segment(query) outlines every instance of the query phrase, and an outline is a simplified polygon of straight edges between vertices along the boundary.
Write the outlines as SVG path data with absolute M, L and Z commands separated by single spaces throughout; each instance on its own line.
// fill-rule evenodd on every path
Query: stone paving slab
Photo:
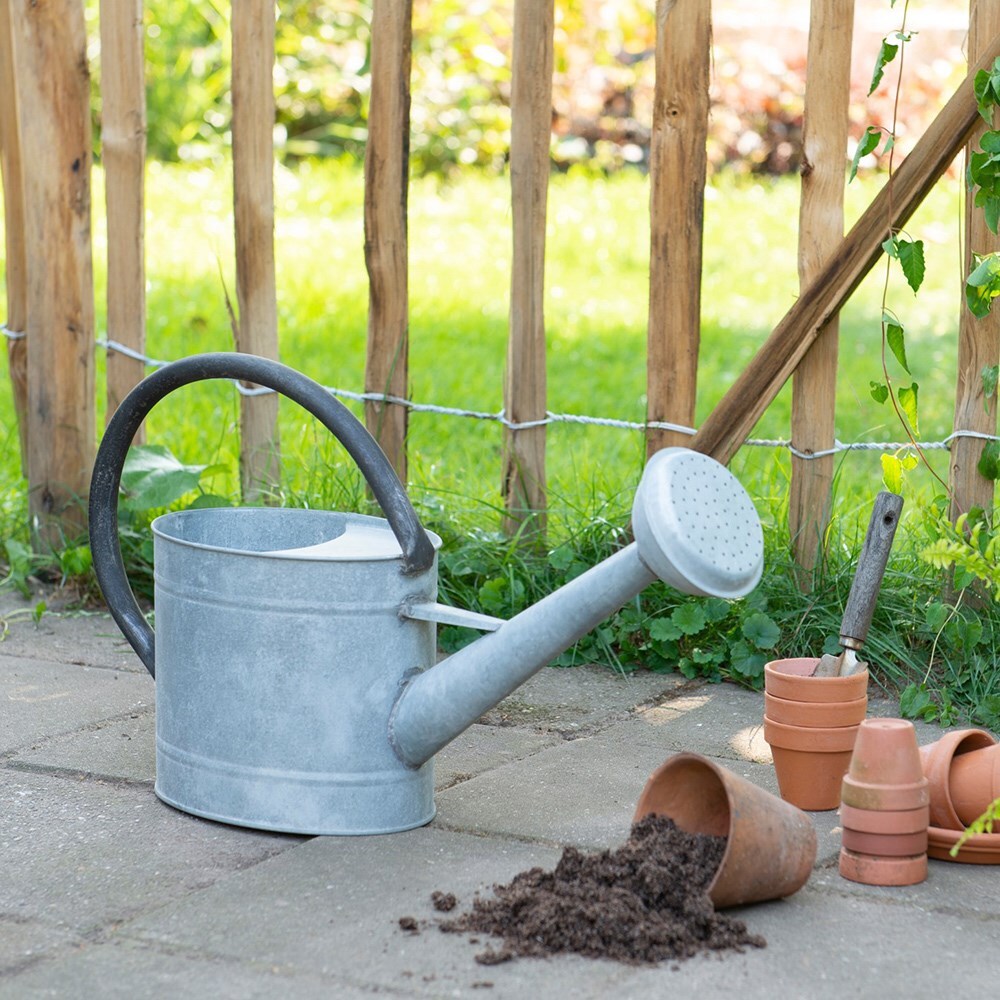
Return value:
M 565 743 L 542 751 L 523 762 L 515 762 L 438 793 L 435 826 L 482 835 L 534 839 L 544 843 L 572 845 L 589 849 L 616 848 L 627 838 L 636 802 L 651 773 L 676 751 L 636 738 L 636 733 L 647 728 L 642 722 L 625 722 L 596 735 Z M 841 847 L 836 811 L 809 814 L 818 835 L 818 861 L 835 856 Z M 772 766 L 749 761 L 710 758 L 776 795 L 777 787 Z
M 245 831 L 197 819 L 162 805 L 147 788 L 17 772 L 7 769 L 0 784 L 0 850 L 3 860 L 3 876 L 0 880 L 0 912 L 8 918 L 37 921 L 83 934 L 157 907 L 302 843 L 302 838 Z
M 549 668 L 541 670 L 493 709 L 486 713 L 481 721 L 488 725 L 505 726 L 529 726 L 573 736 L 627 715 L 637 706 L 652 703 L 685 687 L 688 683 L 681 675 L 655 673 L 644 671 L 621 675 L 604 667 L 581 666 L 568 669 Z
M 554 962 L 517 962 L 503 968 L 480 966 L 473 956 L 485 946 L 436 930 L 430 896 L 434 890 L 452 891 L 466 904 L 474 893 L 534 865 L 553 867 L 561 852 L 542 846 L 424 829 L 386 837 L 320 838 L 184 901 L 173 903 L 123 926 L 119 934 L 154 945 L 237 959 L 244 955 L 291 970 L 351 980 L 420 997 L 498 995 L 495 989 L 473 984 L 504 981 L 504 996 L 535 997 L 562 996 L 613 997 L 624 972 L 618 964 L 576 958 Z M 397 923 L 402 916 L 415 916 L 423 925 L 418 934 L 403 932 Z
M 5 656 L 26 657 L 79 665 L 103 667 L 127 672 L 147 674 L 146 669 L 126 641 L 107 611 L 57 611 L 44 613 L 37 625 L 25 615 L 42 598 L 36 597 L 29 601 L 16 594 L 5 592 L 0 595 L 0 619 L 13 611 L 19 614 L 11 620 L 8 634 L 0 644 L 0 663 Z
M 32 919 L 14 919 L 0 913 L 0 975 L 24 969 L 36 963 L 44 956 L 70 943 L 78 945 L 83 943 L 83 939 L 66 928 L 54 927 Z
M 103 668 L 50 662 L 13 656 L 0 657 L 0 754 L 27 747 L 46 739 L 107 720 L 141 714 L 152 706 L 154 698 L 153 684 L 148 675 Z
M 232 960 L 191 956 L 173 951 L 163 951 L 129 942 L 92 943 L 82 942 L 47 961 L 26 969 L 6 982 L 0 981 L 0 1000 L 37 1000 L 74 997 L 108 1000 L 175 1000 L 184 996 L 217 1000 L 280 1000 L 291 997 L 301 1000 L 347 1000 L 374 996 L 373 988 L 321 976 L 293 973 L 284 968 L 243 960 Z M 377 990 L 380 996 L 409 996 L 407 992 Z

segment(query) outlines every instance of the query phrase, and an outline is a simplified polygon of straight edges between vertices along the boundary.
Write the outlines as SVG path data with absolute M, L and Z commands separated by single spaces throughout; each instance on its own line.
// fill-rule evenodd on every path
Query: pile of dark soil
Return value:
M 490 948 L 475 957 L 481 964 L 496 964 L 518 956 L 543 956 L 567 952 L 637 964 L 689 958 L 697 954 L 766 946 L 764 938 L 749 933 L 743 922 L 716 912 L 706 892 L 725 852 L 726 838 L 681 832 L 669 818 L 649 816 L 633 826 L 630 837 L 620 849 L 589 855 L 568 847 L 552 872 L 536 868 L 518 874 L 509 884 L 494 886 L 492 899 L 475 898 L 470 911 L 438 924 L 444 932 L 499 935 L 503 940 L 502 948 Z M 433 894 L 437 909 L 446 894 Z

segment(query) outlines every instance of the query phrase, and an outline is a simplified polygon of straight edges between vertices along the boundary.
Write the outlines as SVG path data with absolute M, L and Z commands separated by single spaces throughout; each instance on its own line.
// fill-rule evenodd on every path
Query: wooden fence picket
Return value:
M 854 0 L 812 0 L 807 57 L 808 73 L 805 98 L 802 182 L 799 222 L 799 289 L 803 292 L 827 261 L 844 235 L 844 194 L 854 10 Z M 835 410 L 839 324 L 839 314 L 834 314 L 822 327 L 792 376 L 791 442 L 794 449 L 808 455 L 833 448 L 835 440 Z M 808 586 L 812 571 L 821 559 L 831 507 L 834 455 L 804 460 L 792 453 L 789 504 L 789 531 L 796 562 L 802 571 L 799 584 Z
M 236 344 L 239 351 L 278 359 L 277 307 L 274 244 L 273 150 L 274 100 L 272 79 L 275 45 L 273 0 L 242 0 L 232 5 L 232 67 L 234 208 L 238 309 Z M 280 481 L 280 462 L 277 394 L 241 397 L 241 439 L 240 452 L 241 484 L 245 501 L 266 498 Z

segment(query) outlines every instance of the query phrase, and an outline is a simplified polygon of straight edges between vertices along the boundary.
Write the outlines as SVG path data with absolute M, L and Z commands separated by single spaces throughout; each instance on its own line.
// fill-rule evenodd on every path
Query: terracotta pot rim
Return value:
M 903 810 L 886 810 L 861 808 L 842 802 L 840 810 L 841 826 L 860 832 L 877 833 L 915 833 L 928 830 L 929 822 L 929 805 Z
M 1000 795 L 1000 743 L 958 754 L 952 759 L 949 771 L 949 794 L 957 816 L 964 826 L 974 822 Z
M 846 774 L 842 783 L 841 798 L 843 803 L 855 808 L 885 811 L 906 811 L 930 805 L 930 787 L 926 780 L 911 785 L 895 786 L 877 785 L 857 781 Z
M 926 853 L 928 842 L 927 830 L 905 833 L 874 832 L 854 830 L 845 827 L 842 832 L 842 846 L 849 850 L 869 856 L 902 857 L 911 857 Z
M 936 827 L 961 830 L 965 827 L 956 813 L 950 792 L 950 771 L 954 756 L 995 745 L 997 741 L 991 734 L 981 729 L 971 728 L 951 731 L 935 741 L 920 748 L 922 768 L 931 785 L 931 824 Z M 962 745 L 971 744 L 963 751 Z
M 853 752 L 854 742 L 858 728 L 857 724 L 838 727 L 819 727 L 797 726 L 780 723 L 764 716 L 764 737 L 766 742 L 784 749 L 810 753 L 832 753 Z
M 925 880 L 927 875 L 927 853 L 908 857 L 883 857 L 860 854 L 842 847 L 839 859 L 839 871 L 844 878 L 864 884 L 894 886 L 900 886 L 917 884 Z
M 976 864 L 1000 864 L 1000 833 L 976 835 L 966 842 L 955 857 L 951 856 L 950 851 L 961 835 L 962 831 L 946 829 L 931 826 L 928 830 L 928 855 L 938 860 L 952 862 Z
M 866 693 L 868 683 L 868 669 L 846 677 L 814 677 L 803 668 L 797 671 L 792 669 L 782 670 L 780 666 L 794 664 L 802 665 L 809 664 L 813 670 L 820 659 L 803 657 L 771 661 L 764 668 L 765 692 L 791 700 L 822 702 L 852 700 L 843 698 L 844 690 Z
M 840 702 L 803 702 L 779 697 L 765 691 L 764 698 L 765 716 L 776 722 L 787 725 L 817 726 L 834 728 L 850 725 L 858 725 L 865 717 L 867 710 L 867 697 Z

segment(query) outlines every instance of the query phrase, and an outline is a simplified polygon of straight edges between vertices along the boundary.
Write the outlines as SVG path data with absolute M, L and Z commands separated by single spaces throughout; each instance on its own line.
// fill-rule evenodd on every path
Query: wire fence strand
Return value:
M 649 429 L 667 430 L 690 436 L 696 435 L 696 428 L 664 421 L 636 422 L 621 419 L 546 411 L 545 418 L 520 422 L 507 419 L 503 410 L 492 412 L 422 403 L 390 394 L 373 392 L 358 392 L 324 385 L 327 392 L 338 398 L 359 403 L 373 402 L 401 406 L 412 412 L 441 415 L 494 422 L 514 431 L 556 424 L 572 424 L 604 427 L 643 432 Z M 789 439 L 749 439 L 744 443 L 750 446 L 784 449 L 799 459 L 809 461 L 852 451 L 890 452 L 913 448 L 913 442 L 842 442 L 836 439 L 832 448 L 811 452 L 798 450 Z M 162 368 L 171 362 L 150 357 L 113 339 L 102 337 L 96 340 L 96 345 L 104 350 L 119 353 L 150 368 Z M 986 441 L 1000 441 L 1000 437 L 970 430 L 956 430 L 940 441 L 916 442 L 920 448 L 926 450 L 949 450 L 951 442 L 958 438 L 973 438 Z M 239 394 L 250 397 L 272 394 L 274 390 L 264 387 L 247 387 L 237 380 L 232 380 Z M 22 340 L 26 335 L 24 331 L 13 331 L 5 324 L 0 326 L 0 333 L 9 340 Z

